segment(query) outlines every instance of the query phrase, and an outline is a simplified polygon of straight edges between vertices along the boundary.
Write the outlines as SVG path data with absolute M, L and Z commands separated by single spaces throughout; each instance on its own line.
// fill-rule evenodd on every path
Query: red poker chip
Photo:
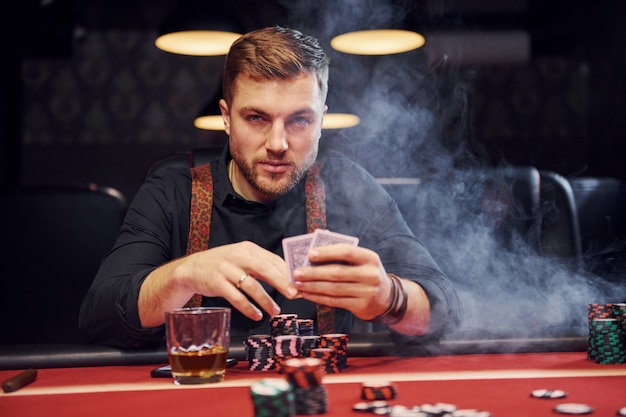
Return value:
M 594 408 L 586 404 L 572 403 L 562 403 L 564 404 L 559 404 L 554 407 L 554 411 L 558 413 L 565 414 L 578 414 L 576 415 L 585 414 L 590 414 L 594 412 Z

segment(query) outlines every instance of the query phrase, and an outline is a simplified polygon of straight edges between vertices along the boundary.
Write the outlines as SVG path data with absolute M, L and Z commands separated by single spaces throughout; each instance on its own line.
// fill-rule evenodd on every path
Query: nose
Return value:
M 271 130 L 268 133 L 266 140 L 266 149 L 270 152 L 277 153 L 281 153 L 285 152 L 288 148 L 286 130 L 282 122 L 273 122 Z

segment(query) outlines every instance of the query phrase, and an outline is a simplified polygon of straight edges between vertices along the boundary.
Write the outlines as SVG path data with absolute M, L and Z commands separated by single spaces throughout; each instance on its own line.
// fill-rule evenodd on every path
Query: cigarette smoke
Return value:
M 404 2 L 351 0 L 318 2 L 285 0 L 283 4 L 291 17 L 290 25 L 319 38 L 331 56 L 329 112 L 355 111 L 361 118 L 360 126 L 335 132 L 325 131 L 320 147 L 336 150 L 359 162 L 376 177 L 415 177 L 420 179 L 420 185 L 393 188 L 393 193 L 419 239 L 423 241 L 447 275 L 454 281 L 464 306 L 465 318 L 462 330 L 485 332 L 506 332 L 521 336 L 550 333 L 557 335 L 576 329 L 583 335 L 586 331 L 587 303 L 623 301 L 626 296 L 625 282 L 606 280 L 575 267 L 570 261 L 542 253 L 539 235 L 544 213 L 522 208 L 517 200 L 495 199 L 485 201 L 490 182 L 504 186 L 507 192 L 512 191 L 515 168 L 504 163 L 490 174 L 475 168 L 488 166 L 478 146 L 471 141 L 471 87 L 475 69 L 454 67 L 444 54 L 433 65 L 432 56 L 428 63 L 422 50 L 382 57 L 361 57 L 333 52 L 329 45 L 332 36 L 353 29 L 401 22 L 409 8 Z M 550 202 L 541 207 L 554 207 Z

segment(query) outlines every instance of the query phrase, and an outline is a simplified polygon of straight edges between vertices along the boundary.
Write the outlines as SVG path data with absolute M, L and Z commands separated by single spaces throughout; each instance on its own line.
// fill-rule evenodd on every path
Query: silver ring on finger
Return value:
M 236 288 L 239 290 L 241 290 L 242 285 L 244 281 L 248 278 L 249 274 L 246 273 L 240 277 L 236 285 Z

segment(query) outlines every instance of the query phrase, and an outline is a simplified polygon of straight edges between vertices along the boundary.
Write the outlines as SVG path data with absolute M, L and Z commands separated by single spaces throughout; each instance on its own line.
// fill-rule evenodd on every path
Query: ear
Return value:
M 228 106 L 225 100 L 224 99 L 220 99 L 219 104 L 221 114 L 224 122 L 225 132 L 229 137 L 230 135 L 230 128 L 231 124 L 230 113 Z
M 320 124 L 320 137 L 321 135 L 321 127 L 323 126 L 323 122 L 328 110 L 328 106 L 325 104 L 324 103 L 323 109 L 322 116 Z

